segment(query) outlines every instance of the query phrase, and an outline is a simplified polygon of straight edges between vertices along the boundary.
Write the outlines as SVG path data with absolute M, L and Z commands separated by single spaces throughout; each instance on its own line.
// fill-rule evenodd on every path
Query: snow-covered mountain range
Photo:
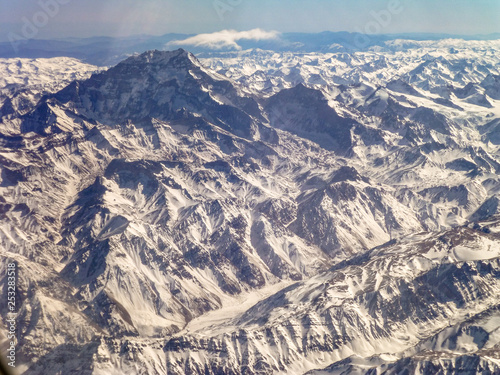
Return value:
M 88 78 L 92 73 L 103 69 L 95 66 L 83 63 L 76 59 L 61 57 L 62 58 L 42 59 L 0 59 L 0 116 L 4 117 L 8 115 L 18 115 L 27 113 L 36 105 L 44 94 L 59 91 L 71 82 L 75 80 Z M 8 129 L 2 130 L 8 132 Z
M 4 275 L 8 258 L 19 264 L 19 368 L 23 374 L 318 374 L 417 373 L 500 373 L 500 344 L 498 310 L 500 239 L 500 64 L 499 41 L 414 41 L 395 40 L 362 52 L 278 52 L 261 50 L 192 54 L 184 50 L 144 52 L 105 70 L 70 58 L 0 60 L 0 248 L 0 272 Z M 7 308 L 1 305 L 2 320 Z

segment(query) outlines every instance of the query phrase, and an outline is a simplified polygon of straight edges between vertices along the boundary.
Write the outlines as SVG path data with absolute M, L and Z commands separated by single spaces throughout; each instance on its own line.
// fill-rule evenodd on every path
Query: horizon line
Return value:
M 343 30 L 339 31 L 323 30 L 325 31 L 313 32 L 290 31 L 282 32 L 276 31 L 281 35 L 300 34 L 307 35 L 334 34 L 367 35 L 377 37 L 413 36 L 444 37 L 451 37 L 456 38 L 460 37 L 473 38 L 484 38 L 497 36 L 500 40 L 500 31 L 489 33 L 451 33 L 429 32 L 408 32 L 386 33 L 364 33 L 353 31 L 347 31 Z M 204 34 L 210 34 L 215 32 L 192 33 L 168 32 L 169 33 L 155 34 L 133 34 L 125 36 L 100 35 L 79 37 L 79 36 L 56 37 L 54 38 L 27 38 L 26 41 L 63 41 L 73 39 L 81 40 L 100 39 L 116 39 L 151 38 L 158 38 L 175 35 L 185 37 L 189 37 Z M 0 43 L 9 43 L 9 41 L 7 40 L 0 39 Z M 230 29 L 237 31 L 245 31 L 247 30 L 242 30 Z

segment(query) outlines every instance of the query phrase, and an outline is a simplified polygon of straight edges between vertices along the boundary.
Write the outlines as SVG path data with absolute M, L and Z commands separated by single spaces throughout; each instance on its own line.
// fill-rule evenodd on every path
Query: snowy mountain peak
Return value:
M 155 50 L 147 51 L 141 54 L 131 56 L 119 64 L 115 67 L 110 69 L 111 70 L 122 67 L 126 65 L 132 65 L 138 67 L 140 66 L 144 68 L 147 64 L 155 67 L 155 69 L 164 68 L 189 69 L 202 66 L 195 56 L 189 52 L 181 48 L 178 49 L 173 51 L 167 51 Z
M 187 51 L 181 48 L 170 51 L 158 50 L 154 50 L 146 51 L 141 54 L 137 54 L 128 58 L 119 64 L 135 63 L 139 60 L 145 61 L 149 63 L 157 63 L 160 61 L 165 61 L 167 62 L 174 58 L 188 58 L 193 55 Z
M 153 118 L 165 121 L 185 121 L 190 118 L 191 123 L 200 118 L 245 137 L 251 136 L 253 120 L 250 116 L 262 117 L 255 99 L 242 96 L 230 80 L 204 68 L 193 55 L 182 49 L 174 51 L 150 51 L 132 57 L 105 71 L 93 75 L 87 80 L 73 82 L 61 91 L 43 98 L 33 111 L 23 116 L 21 129 L 25 132 L 34 131 L 40 134 L 70 131 L 85 121 L 114 125 L 134 121 L 148 121 Z M 61 126 L 61 117 L 67 117 L 72 125 Z

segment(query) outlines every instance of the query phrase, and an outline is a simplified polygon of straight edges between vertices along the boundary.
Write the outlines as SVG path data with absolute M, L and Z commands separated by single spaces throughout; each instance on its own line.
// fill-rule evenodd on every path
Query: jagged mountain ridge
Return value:
M 82 79 L 87 78 L 94 72 L 101 70 L 102 68 L 83 63 L 75 59 L 60 57 L 62 58 L 45 59 L 0 59 L 0 117 L 16 116 L 29 112 L 45 94 L 52 93 L 60 90 L 76 79 Z M 2 134 L 8 133 L 8 128 L 2 128 Z
M 210 373 L 238 371 L 245 364 L 254 372 L 262 371 L 276 373 L 302 373 L 316 363 L 333 361 L 352 355 L 369 358 L 379 354 L 395 355 L 391 362 L 397 362 L 397 355 L 404 356 L 404 350 L 425 357 L 421 350 L 437 351 L 441 350 L 470 352 L 466 337 L 452 345 L 451 337 L 448 345 L 428 345 L 437 340 L 432 338 L 436 333 L 452 335 L 454 321 L 460 322 L 464 315 L 472 321 L 495 313 L 495 297 L 498 290 L 498 222 L 476 229 L 460 228 L 437 234 L 421 233 L 399 241 L 394 241 L 336 266 L 323 274 L 293 285 L 257 304 L 233 321 L 214 327 L 207 334 L 205 330 L 171 340 L 166 347 L 170 364 L 169 373 L 197 373 L 208 367 Z M 480 335 L 470 332 L 477 350 L 498 348 L 498 340 L 495 331 L 499 328 L 492 323 L 484 339 L 479 343 Z M 245 350 L 249 353 L 247 359 L 239 347 L 242 337 L 246 337 Z M 332 373 L 350 363 L 344 361 L 324 373 Z M 481 228 L 492 228 L 494 232 L 485 233 Z M 493 360 L 490 364 L 497 371 L 497 366 Z M 429 337 L 428 341 L 421 342 L 421 337 Z M 248 357 L 257 359 L 248 364 Z M 187 353 L 190 357 L 179 359 Z
M 481 139 L 475 124 L 480 116 L 472 110 L 464 132 L 445 106 L 434 106 L 430 100 L 406 108 L 409 96 L 400 97 L 389 88 L 378 90 L 381 104 L 394 102 L 390 110 L 397 114 L 389 127 L 388 107 L 375 112 L 352 104 L 327 91 L 298 86 L 299 95 L 305 93 L 314 108 L 324 108 L 350 146 L 342 150 L 315 143 L 323 119 L 319 119 L 314 130 L 304 125 L 299 134 L 288 120 L 282 130 L 271 116 L 293 99 L 302 104 L 301 96 L 247 96 L 241 86 L 205 69 L 193 56 L 181 50 L 172 52 L 150 52 L 131 58 L 120 65 L 43 98 L 30 113 L 3 120 L 11 135 L 3 140 L 2 167 L 3 210 L 2 246 L 37 277 L 25 275 L 20 282 L 26 303 L 21 313 L 25 322 L 24 360 L 40 359 L 27 373 L 49 372 L 53 356 L 99 356 L 88 369 L 89 373 L 105 373 L 116 366 L 129 373 L 161 373 L 165 368 L 201 370 L 200 363 L 213 363 L 212 359 L 180 361 L 174 353 L 167 360 L 161 349 L 178 331 L 188 346 L 194 345 L 185 330 L 210 325 L 210 311 L 225 309 L 246 298 L 255 302 L 298 280 L 307 279 L 334 264 L 394 238 L 426 229 L 436 230 L 462 224 L 476 212 L 475 221 L 495 214 L 494 196 L 498 191 L 495 150 L 478 143 L 466 148 L 462 140 L 472 134 Z M 119 102 L 120 86 L 138 90 L 111 111 L 98 107 L 98 98 Z M 76 324 L 77 330 L 55 328 L 36 317 L 40 313 Z M 288 119 L 308 118 L 308 106 L 299 107 Z M 237 361 L 223 371 L 241 371 L 242 364 Z M 444 175 L 457 181 L 456 187 L 443 185 Z M 429 118 L 445 128 L 426 128 Z M 228 317 L 252 307 L 243 303 L 241 311 L 228 310 Z M 151 80 L 159 75 L 157 96 Z M 416 128 L 410 142 L 405 129 Z M 48 292 L 49 276 L 57 292 Z M 141 344 L 155 349 L 142 354 Z M 418 114 L 407 121 L 408 111 Z M 122 355 L 116 346 L 128 347 Z M 358 90 L 354 84 L 345 90 Z M 264 366 L 271 373 L 277 368 Z

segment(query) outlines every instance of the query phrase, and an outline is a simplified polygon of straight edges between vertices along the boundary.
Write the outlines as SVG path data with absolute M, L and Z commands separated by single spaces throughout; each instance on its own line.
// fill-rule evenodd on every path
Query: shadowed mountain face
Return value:
M 319 91 L 308 88 L 300 83 L 296 87 L 289 89 L 284 89 L 270 98 L 266 103 L 265 111 L 269 114 L 269 119 L 271 126 L 287 131 L 317 143 L 325 149 L 341 153 L 345 153 L 351 148 L 353 144 L 351 136 L 351 131 L 359 124 L 354 120 L 350 118 L 343 118 L 336 113 L 335 109 L 329 106 L 326 97 Z
M 423 375 L 427 371 L 498 370 L 493 354 L 498 350 L 496 299 L 498 292 L 500 161 L 496 131 L 498 126 L 494 54 L 474 51 L 485 59 L 472 59 L 466 49 L 447 60 L 435 55 L 445 52 L 424 46 L 393 53 L 272 54 L 260 50 L 198 58 L 185 51 L 151 51 L 132 56 L 110 69 L 94 72 L 90 66 L 75 80 L 68 79 L 68 66 L 83 67 L 69 60 L 19 61 L 16 87 L 0 91 L 0 235 L 1 257 L 19 262 L 19 355 L 29 374 L 56 373 L 245 374 L 374 372 L 383 368 L 398 373 L 406 366 Z M 43 72 L 60 69 L 66 73 L 22 84 L 35 64 Z M 406 64 L 398 79 L 393 74 L 403 60 Z M 492 106 L 490 111 L 477 96 L 482 95 Z M 12 60 L 0 69 L 12 70 Z
M 224 128 L 231 124 L 232 131 L 248 138 L 252 132 L 253 121 L 251 115 L 258 118 L 260 114 L 256 102 L 250 98 L 240 97 L 231 83 L 212 73 L 208 74 L 194 56 L 183 50 L 170 52 L 153 51 L 129 58 L 116 66 L 101 73 L 95 74 L 89 79 L 84 81 L 75 81 L 59 92 L 44 98 L 43 103 L 34 111 L 25 117 L 22 130 L 26 132 L 33 131 L 40 133 L 65 130 L 59 126 L 51 127 L 54 123 L 54 107 L 67 113 L 72 117 L 90 119 L 111 125 L 124 123 L 128 121 L 141 122 L 153 118 L 165 121 L 181 121 L 194 114 L 202 114 L 204 119 Z

